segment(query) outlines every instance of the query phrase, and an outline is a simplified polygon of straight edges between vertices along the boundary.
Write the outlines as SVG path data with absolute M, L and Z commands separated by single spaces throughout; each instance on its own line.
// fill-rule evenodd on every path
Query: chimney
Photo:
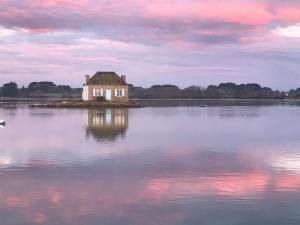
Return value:
M 85 75 L 86 81 L 86 86 L 88 84 L 90 77 L 90 75 Z
M 123 80 L 126 84 L 126 76 L 124 75 L 121 76 L 122 82 Z

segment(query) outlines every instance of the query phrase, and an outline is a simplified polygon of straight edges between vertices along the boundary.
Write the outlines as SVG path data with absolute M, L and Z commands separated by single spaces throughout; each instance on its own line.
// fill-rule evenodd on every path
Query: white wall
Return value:
M 89 99 L 88 100 L 89 96 L 89 92 L 88 94 L 89 88 L 88 86 L 83 86 L 83 88 L 82 97 L 83 101 L 88 101 Z

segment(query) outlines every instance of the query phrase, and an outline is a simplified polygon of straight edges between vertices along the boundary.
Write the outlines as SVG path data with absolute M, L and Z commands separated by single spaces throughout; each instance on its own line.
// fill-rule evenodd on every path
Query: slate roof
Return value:
M 88 85 L 127 85 L 127 84 L 123 79 L 122 81 L 121 77 L 114 72 L 98 72 L 90 78 L 88 82 Z

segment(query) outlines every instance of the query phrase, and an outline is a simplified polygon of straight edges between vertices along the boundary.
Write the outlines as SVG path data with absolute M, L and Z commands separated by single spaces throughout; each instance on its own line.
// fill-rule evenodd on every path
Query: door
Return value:
M 112 99 L 112 90 L 110 89 L 106 89 L 105 98 L 107 101 L 111 101 Z

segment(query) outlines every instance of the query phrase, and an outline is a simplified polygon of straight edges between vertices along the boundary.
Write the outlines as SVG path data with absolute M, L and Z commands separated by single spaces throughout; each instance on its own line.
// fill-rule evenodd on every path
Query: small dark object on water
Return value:
M 4 120 L 0 120 L 0 124 L 1 126 L 5 126 L 6 122 Z

